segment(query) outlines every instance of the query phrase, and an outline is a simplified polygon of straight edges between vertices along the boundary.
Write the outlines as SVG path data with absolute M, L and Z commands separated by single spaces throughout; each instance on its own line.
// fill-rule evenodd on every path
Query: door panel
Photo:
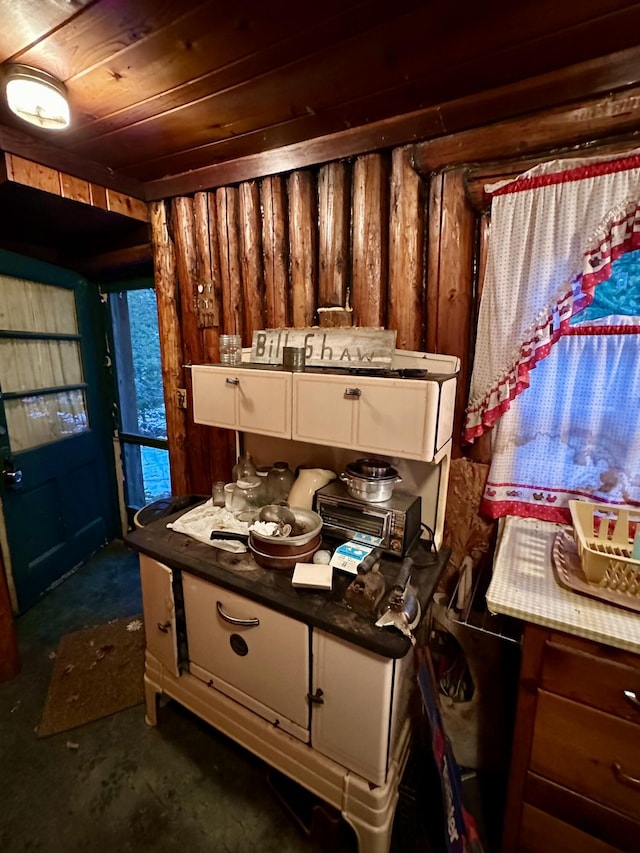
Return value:
M 0 491 L 9 548 L 8 561 L 21 613 L 33 605 L 46 590 L 120 532 L 109 410 L 104 392 L 104 333 L 99 325 L 99 295 L 83 278 L 64 270 L 0 250 L 0 289 L 8 298 L 0 315 L 0 450 L 4 471 L 20 470 L 21 483 L 6 475 L 1 478 Z

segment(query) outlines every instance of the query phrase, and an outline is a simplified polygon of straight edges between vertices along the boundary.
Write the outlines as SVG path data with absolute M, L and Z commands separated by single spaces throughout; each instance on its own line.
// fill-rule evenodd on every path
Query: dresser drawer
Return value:
M 537 708 L 533 734 L 530 767 L 532 771 L 637 820 L 640 809 L 640 726 L 633 723 L 541 690 L 538 694 Z
M 640 813 L 634 819 L 579 794 L 533 773 L 528 773 L 525 786 L 524 800 L 528 807 L 549 816 L 562 824 L 578 828 L 585 835 L 618 850 L 625 851 L 637 851 L 640 837 Z M 567 851 L 582 849 L 578 847 L 566 847 Z M 550 847 L 542 849 L 547 851 Z
M 640 662 L 638 656 L 580 640 L 553 634 L 545 646 L 540 687 L 545 690 L 640 724 Z M 625 698 L 625 690 L 638 697 L 634 702 L 632 697 Z
M 531 806 L 525 804 L 523 809 L 518 846 L 518 853 L 569 853 L 573 851 L 581 853 L 619 853 L 620 849 L 590 836 L 579 829 L 549 814 L 542 812 Z

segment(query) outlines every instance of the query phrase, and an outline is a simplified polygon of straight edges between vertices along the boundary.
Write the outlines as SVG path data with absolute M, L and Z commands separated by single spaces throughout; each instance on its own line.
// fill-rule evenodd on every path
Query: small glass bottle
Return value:
M 232 479 L 235 483 L 240 479 L 244 479 L 247 477 L 256 475 L 256 467 L 250 454 L 246 453 L 240 456 L 237 462 L 233 467 L 232 472 Z
M 267 477 L 267 483 L 270 499 L 272 503 L 279 501 L 286 501 L 295 478 L 294 474 L 289 467 L 286 461 L 275 462 Z
M 212 490 L 212 500 L 213 506 L 218 507 L 225 507 L 225 494 L 224 489 L 225 483 L 222 481 L 218 481 L 213 483 Z

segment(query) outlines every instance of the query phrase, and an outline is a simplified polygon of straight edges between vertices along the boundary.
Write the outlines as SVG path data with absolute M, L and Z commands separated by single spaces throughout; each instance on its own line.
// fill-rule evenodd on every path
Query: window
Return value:
M 2 389 L 6 421 L 13 453 L 18 453 L 88 430 L 85 391 L 74 291 L 8 276 L 0 276 L 0 385 Z
M 130 510 L 136 510 L 148 503 L 171 494 L 171 487 L 160 354 L 156 299 L 152 282 L 145 281 L 140 283 L 134 282 L 108 293 L 113 333 L 113 350 L 117 388 L 119 433 L 124 469 L 126 503 Z
M 470 441 L 492 426 L 492 458 L 482 508 L 493 517 L 512 514 L 557 521 L 569 521 L 568 501 L 576 497 L 606 504 L 640 505 L 640 354 L 637 344 L 640 316 L 640 151 L 614 159 L 600 157 L 545 163 L 514 179 L 492 185 L 491 231 L 484 288 L 482 293 L 471 391 L 465 434 Z

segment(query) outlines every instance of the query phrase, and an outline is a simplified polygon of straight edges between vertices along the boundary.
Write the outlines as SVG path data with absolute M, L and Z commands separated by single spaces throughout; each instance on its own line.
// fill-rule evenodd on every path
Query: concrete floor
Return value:
M 147 727 L 141 705 L 62 734 L 40 739 L 35 733 L 47 692 L 52 666 L 51 655 L 63 634 L 120 617 L 139 615 L 142 611 L 137 557 L 115 541 L 16 621 L 22 664 L 20 675 L 0 687 L 0 849 L 5 853 L 120 853 L 152 851 L 174 853 L 300 853 L 329 850 L 333 853 L 353 853 L 355 846 L 350 829 L 343 824 L 336 840 L 327 843 L 305 832 L 273 793 L 266 765 L 171 700 L 160 705 L 157 728 Z M 420 792 L 417 796 L 413 779 L 404 782 L 394 828 L 391 853 L 440 853 L 442 821 L 438 789 L 425 788 L 424 761 L 419 762 Z M 307 793 L 294 789 L 292 801 L 298 809 L 309 806 Z M 69 741 L 79 745 L 76 750 L 67 746 Z

